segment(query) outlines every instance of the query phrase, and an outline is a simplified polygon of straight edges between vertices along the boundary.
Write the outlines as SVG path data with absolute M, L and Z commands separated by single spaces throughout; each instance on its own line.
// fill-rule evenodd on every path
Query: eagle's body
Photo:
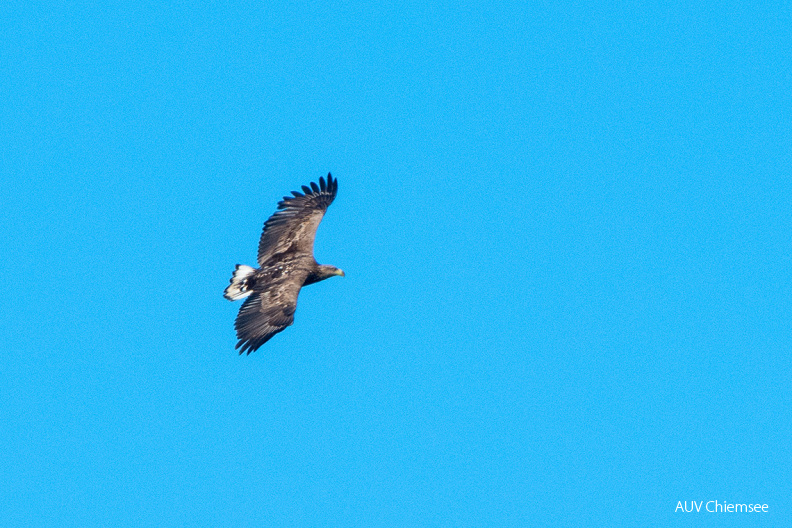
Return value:
M 318 265 L 313 255 L 313 246 L 316 230 L 327 208 L 335 198 L 337 190 L 337 181 L 328 173 L 327 182 L 322 178 L 317 183 L 302 187 L 305 194 L 293 191 L 293 197 L 285 197 L 278 205 L 278 211 L 265 222 L 258 249 L 258 269 L 238 264 L 223 296 L 232 301 L 246 298 L 237 317 L 235 324 L 238 339 L 237 348 L 249 354 L 257 349 L 276 334 L 293 323 L 299 292 L 302 287 L 338 275 L 343 276 L 343 271 L 332 266 Z

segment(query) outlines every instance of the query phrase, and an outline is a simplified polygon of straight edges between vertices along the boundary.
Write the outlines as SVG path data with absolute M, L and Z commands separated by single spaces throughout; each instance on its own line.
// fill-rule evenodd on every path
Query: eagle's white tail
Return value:
M 234 272 L 230 281 L 230 285 L 225 290 L 224 297 L 230 301 L 234 301 L 242 299 L 250 295 L 252 291 L 248 286 L 248 279 L 255 271 L 255 269 L 249 266 L 237 264 Z

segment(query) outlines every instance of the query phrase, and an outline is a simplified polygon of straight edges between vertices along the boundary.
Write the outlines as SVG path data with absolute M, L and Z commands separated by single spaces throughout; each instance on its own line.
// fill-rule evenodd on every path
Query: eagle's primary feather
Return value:
M 235 324 L 240 354 L 253 352 L 275 335 L 293 323 L 299 292 L 302 287 L 336 275 L 343 275 L 343 271 L 332 266 L 320 265 L 314 259 L 313 246 L 317 228 L 327 208 L 334 201 L 337 191 L 337 181 L 329 173 L 326 180 L 320 177 L 319 182 L 302 187 L 303 193 L 293 191 L 291 197 L 284 197 L 278 205 L 278 210 L 265 222 L 258 248 L 258 270 L 241 264 L 237 266 L 224 296 L 231 301 L 246 298 L 239 312 Z

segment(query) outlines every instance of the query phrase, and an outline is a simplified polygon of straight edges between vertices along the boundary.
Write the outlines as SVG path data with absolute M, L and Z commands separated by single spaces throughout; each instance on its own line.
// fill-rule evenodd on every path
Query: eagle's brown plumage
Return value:
M 236 348 L 249 354 L 256 350 L 276 334 L 293 323 L 299 292 L 302 287 L 336 275 L 343 275 L 343 271 L 331 266 L 319 265 L 312 254 L 316 230 L 327 208 L 333 201 L 337 192 L 337 182 L 329 173 L 326 180 L 320 177 L 319 182 L 302 187 L 303 193 L 293 191 L 291 197 L 284 197 L 278 205 L 278 210 L 265 222 L 258 248 L 258 270 L 247 266 L 237 265 L 230 284 L 223 295 L 231 301 L 247 297 L 240 310 L 235 323 L 238 340 Z

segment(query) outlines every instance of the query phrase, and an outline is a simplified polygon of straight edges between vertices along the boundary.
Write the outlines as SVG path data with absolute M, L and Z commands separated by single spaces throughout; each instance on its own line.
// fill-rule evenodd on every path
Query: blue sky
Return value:
M 120 3 L 10 1 L 0 16 L 0 229 L 3 363 L 0 372 L 0 517 L 11 526 L 777 526 L 792 522 L 791 367 L 792 91 L 792 25 L 788 3 L 550 2 L 492 3 L 148 2 Z M 247 358 L 236 355 L 233 322 L 239 307 L 221 297 L 235 263 L 254 264 L 259 231 L 281 196 L 332 171 L 340 192 L 318 231 L 316 258 L 347 273 L 303 290 L 294 325 Z M 678 500 L 768 504 L 764 514 L 675 513 Z

